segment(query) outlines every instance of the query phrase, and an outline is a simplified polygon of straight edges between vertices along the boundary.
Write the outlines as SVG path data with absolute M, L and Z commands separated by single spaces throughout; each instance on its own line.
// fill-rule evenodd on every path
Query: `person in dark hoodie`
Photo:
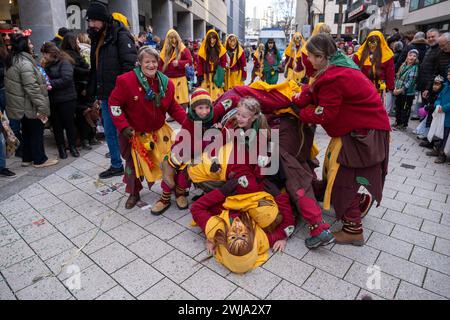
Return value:
M 425 33 L 423 32 L 416 32 L 411 42 L 403 49 L 402 53 L 399 58 L 396 65 L 396 69 L 398 69 L 405 61 L 407 57 L 408 52 L 413 49 L 416 49 L 419 53 L 418 59 L 420 64 L 422 62 L 426 52 L 429 47 L 427 40 L 425 38 Z
M 91 2 L 86 14 L 88 21 L 88 33 L 92 41 L 91 48 L 91 67 L 87 92 L 89 97 L 96 97 L 100 102 L 103 124 L 105 131 L 105 136 L 111 158 L 111 167 L 98 176 L 103 179 L 123 175 L 124 169 L 120 154 L 117 130 L 113 123 L 109 112 L 108 99 L 115 86 L 116 78 L 120 75 L 134 69 L 137 59 L 137 52 L 134 39 L 127 28 L 121 22 L 114 20 L 103 3 L 97 2 Z
M 70 152 L 73 157 L 79 157 L 80 155 L 76 148 L 76 139 L 74 119 L 74 115 L 77 101 L 77 97 L 75 88 L 73 75 L 74 69 L 74 60 L 66 53 L 62 51 L 52 42 L 45 42 L 41 49 L 43 55 L 45 70 L 50 80 L 49 94 L 51 114 L 51 121 L 60 159 L 64 159 L 68 157 L 65 148 L 64 129 L 66 132 Z
M 58 48 L 61 48 L 61 45 L 65 36 L 69 31 L 67 28 L 63 27 L 59 28 L 57 33 L 55 36 L 51 41 L 51 42 L 55 43 Z

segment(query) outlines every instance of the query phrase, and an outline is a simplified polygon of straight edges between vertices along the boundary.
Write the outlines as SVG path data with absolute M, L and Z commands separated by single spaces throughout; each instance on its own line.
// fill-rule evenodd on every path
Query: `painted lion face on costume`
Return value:
M 254 223 L 250 217 L 247 212 L 242 212 L 239 217 L 234 218 L 231 224 L 230 228 L 225 228 L 224 232 L 220 229 L 216 234 L 215 239 L 218 244 L 224 245 L 229 253 L 235 256 L 243 256 L 252 251 L 255 236 L 255 232 Z

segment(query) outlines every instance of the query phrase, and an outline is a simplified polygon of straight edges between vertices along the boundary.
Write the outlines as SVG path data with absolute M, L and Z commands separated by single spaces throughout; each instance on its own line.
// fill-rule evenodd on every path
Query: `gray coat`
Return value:
M 29 119 L 37 119 L 37 113 L 49 116 L 50 112 L 48 95 L 46 82 L 44 77 L 37 67 L 36 63 L 30 54 L 23 52 L 13 58 L 13 64 L 7 71 L 5 77 L 6 101 L 6 108 L 7 116 L 11 119 L 20 120 L 25 116 Z

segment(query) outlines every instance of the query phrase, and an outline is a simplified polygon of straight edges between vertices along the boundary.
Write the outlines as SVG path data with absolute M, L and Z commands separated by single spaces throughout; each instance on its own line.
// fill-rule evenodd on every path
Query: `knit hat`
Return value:
M 66 27 L 62 27 L 58 29 L 58 33 L 56 33 L 62 37 L 64 37 L 69 31 Z
M 92 2 L 89 6 L 88 11 L 87 9 L 86 17 L 89 19 L 93 19 L 103 21 L 108 21 L 108 20 L 110 16 L 108 12 L 107 8 L 103 3 L 97 2 Z
M 444 78 L 440 75 L 439 75 L 434 78 L 434 82 L 444 83 L 442 82 L 444 82 Z
M 408 55 L 409 53 L 413 53 L 417 55 L 415 56 L 419 56 L 419 51 L 416 49 L 412 49 L 408 51 Z
M 194 109 L 197 106 L 202 104 L 206 104 L 212 107 L 212 102 L 211 97 L 208 91 L 202 88 L 199 88 L 195 89 L 191 96 L 190 107 L 190 108 Z

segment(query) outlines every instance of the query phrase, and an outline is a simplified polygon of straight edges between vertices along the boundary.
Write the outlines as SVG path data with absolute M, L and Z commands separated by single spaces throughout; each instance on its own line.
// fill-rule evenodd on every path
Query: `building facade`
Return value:
M 227 8 L 227 34 L 233 34 L 237 35 L 240 41 L 244 41 L 245 35 L 245 0 L 226 0 Z
M 213 28 L 217 30 L 223 40 L 227 31 L 227 9 L 226 0 L 102 0 L 108 7 L 110 12 L 120 12 L 128 18 L 130 25 L 130 31 L 135 34 L 144 29 L 150 24 L 153 28 L 154 34 L 164 38 L 168 30 L 172 28 L 176 29 L 183 39 L 202 39 L 208 30 Z M 52 39 L 60 27 L 65 27 L 76 30 L 86 30 L 86 11 L 89 5 L 90 0 L 0 0 L 0 21 L 15 24 L 25 29 L 29 28 L 33 30 L 32 41 L 36 44 L 40 44 L 47 40 Z M 245 25 L 245 18 L 241 17 L 242 25 Z M 232 0 L 238 3 L 239 9 L 239 1 L 245 2 L 245 0 Z M 239 17 L 237 20 L 239 25 Z

